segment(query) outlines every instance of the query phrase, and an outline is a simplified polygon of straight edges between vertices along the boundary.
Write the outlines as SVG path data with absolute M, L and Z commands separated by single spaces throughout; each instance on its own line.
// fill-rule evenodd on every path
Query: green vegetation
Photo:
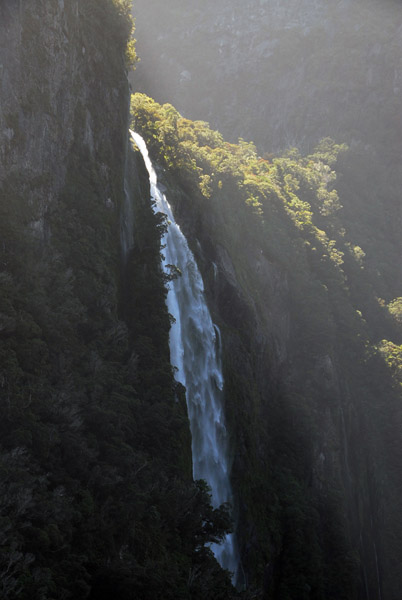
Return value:
M 19 111 L 6 116 L 6 123 L 15 133 L 4 154 L 6 163 L 0 191 L 0 463 L 0 597 L 5 600 L 168 599 L 231 598 L 234 593 L 229 577 L 214 560 L 208 544 L 219 541 L 231 525 L 226 506 L 213 510 L 205 483 L 191 481 L 190 437 L 183 392 L 174 380 L 168 352 L 169 317 L 165 304 L 165 279 L 160 268 L 160 237 L 166 225 L 150 207 L 148 179 L 137 158 L 130 154 L 132 200 L 136 205 L 136 245 L 123 265 L 120 247 L 120 213 L 123 206 L 127 103 L 124 55 L 131 30 L 130 3 L 98 0 L 80 4 L 79 19 L 66 3 L 65 14 L 74 69 L 68 70 L 51 42 L 59 38 L 43 25 L 53 18 L 55 7 L 46 2 L 32 3 L 22 14 L 23 57 L 21 80 L 31 78 L 34 90 Z M 60 89 L 61 117 L 45 70 L 50 54 L 68 83 Z M 44 118 L 47 124 L 43 139 L 29 138 L 20 128 L 25 121 L 29 132 Z M 42 172 L 36 174 L 34 151 L 43 160 Z M 44 140 L 58 156 L 47 157 Z
M 111 10 L 111 14 L 122 45 L 125 46 L 125 53 L 126 65 L 128 69 L 133 68 L 138 59 L 135 50 L 135 40 L 133 36 L 135 28 L 134 25 L 134 21 L 132 17 L 132 0 L 112 0 L 113 10 Z
M 232 436 L 233 458 L 233 483 L 237 496 L 238 528 L 244 567 L 250 584 L 264 589 L 264 598 L 273 599 L 355 600 L 365 593 L 366 586 L 376 594 L 380 584 L 384 597 L 397 598 L 402 575 L 395 556 L 401 557 L 402 517 L 399 502 L 402 438 L 402 402 L 398 379 L 400 371 L 399 289 L 383 269 L 383 255 L 373 255 L 373 242 L 383 206 L 378 205 L 378 214 L 362 215 L 363 227 L 354 225 L 360 218 L 349 197 L 351 180 L 346 175 L 357 154 L 325 138 L 309 156 L 303 156 L 295 149 L 280 157 L 260 158 L 252 143 L 229 144 L 205 122 L 185 120 L 171 105 L 160 105 L 140 93 L 132 96 L 132 126 L 145 138 L 153 158 L 160 165 L 169 196 L 189 240 L 199 240 L 202 250 L 193 242 L 193 249 L 204 275 L 210 304 L 223 335 L 227 418 Z M 217 277 L 212 274 L 211 263 L 218 265 Z
M 21 104 L 3 116 L 8 131 L 0 201 L 0 597 L 5 600 L 179 600 L 219 600 L 263 598 L 270 600 L 359 600 L 367 587 L 374 598 L 380 585 L 384 599 L 399 599 L 402 557 L 402 517 L 399 499 L 402 464 L 401 341 L 401 291 L 387 263 L 388 244 L 377 254 L 377 230 L 391 222 L 398 209 L 386 213 L 383 195 L 374 213 L 362 210 L 362 199 L 346 174 L 358 164 L 359 156 L 326 138 L 308 157 L 292 150 L 282 157 L 260 158 L 251 142 L 229 143 L 203 122 L 186 120 L 170 105 L 161 106 L 141 94 L 132 98 L 133 125 L 146 139 L 204 276 L 209 303 L 223 338 L 226 415 L 231 438 L 236 522 L 248 592 L 236 592 L 209 550 L 232 527 L 226 505 L 213 510 L 205 482 L 192 482 L 189 430 L 183 388 L 174 379 L 168 351 L 169 315 L 165 306 L 167 276 L 160 269 L 160 239 L 168 223 L 150 207 L 148 178 L 138 152 L 129 151 L 126 164 L 126 68 L 136 60 L 128 0 L 90 0 L 79 5 L 79 16 L 67 2 L 63 22 L 56 18 L 57 5 L 41 1 L 21 11 L 21 68 L 12 91 Z M 135 207 L 134 246 L 123 261 L 119 245 L 124 184 L 130 191 Z M 53 95 L 53 63 L 60 75 L 58 93 Z
M 165 227 L 148 203 L 149 187 L 136 185 L 138 240 L 122 273 L 119 249 L 119 216 L 101 200 L 96 162 L 78 144 L 71 153 L 66 182 L 58 202 L 50 206 L 45 225 L 52 234 L 47 245 L 27 234 L 24 224 L 30 219 L 29 208 L 8 188 L 1 204 L 2 260 L 0 308 L 1 403 L 2 409 L 0 467 L 2 471 L 0 537 L 2 548 L 0 563 L 2 597 L 6 600 L 46 598 L 150 598 L 203 598 L 213 589 L 227 599 L 232 594 L 229 578 L 218 566 L 206 544 L 219 540 L 231 525 L 225 508 L 212 510 L 206 485 L 191 482 L 190 440 L 183 391 L 174 381 L 168 350 L 169 317 L 166 309 L 164 279 L 160 270 L 160 236 Z M 110 181 L 112 197 L 118 201 L 118 178 Z

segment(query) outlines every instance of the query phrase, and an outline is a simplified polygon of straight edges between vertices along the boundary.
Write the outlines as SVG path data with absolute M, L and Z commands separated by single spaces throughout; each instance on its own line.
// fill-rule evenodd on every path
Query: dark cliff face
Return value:
M 190 118 L 207 120 L 234 142 L 238 136 L 253 140 L 262 151 L 270 152 L 293 145 L 310 149 L 323 137 L 330 135 L 338 141 L 353 140 L 383 146 L 385 134 L 396 145 L 400 144 L 400 126 L 398 118 L 402 77 L 399 5 L 391 0 L 380 2 L 356 0 L 309 0 L 281 2 L 274 0 L 264 0 L 204 2 L 202 6 L 178 0 L 168 3 L 139 0 L 134 7 L 137 23 L 138 46 L 142 59 L 135 77 L 137 90 L 146 92 L 160 102 L 172 102 L 181 113 Z
M 1 451 L 1 523 L 0 594 L 3 599 L 51 597 L 87 598 L 102 554 L 111 541 L 104 527 L 109 518 L 104 512 L 107 495 L 100 492 L 106 477 L 116 485 L 122 474 L 112 468 L 106 440 L 118 426 L 115 409 L 106 399 L 123 391 L 118 381 L 126 371 L 127 329 L 118 314 L 120 256 L 119 221 L 126 145 L 127 85 L 124 63 L 124 35 L 111 53 L 113 27 L 104 31 L 103 21 L 110 16 L 108 3 L 60 2 L 2 2 L 0 8 L 0 48 L 1 82 L 0 133 L 1 289 L 0 293 Z M 122 398 L 114 404 L 123 412 Z M 121 351 L 117 350 L 116 336 L 120 337 Z
M 175 206 L 176 216 L 191 244 L 206 283 L 206 291 L 214 319 L 221 329 L 224 353 L 226 411 L 233 452 L 232 480 L 235 493 L 235 515 L 245 579 L 248 585 L 262 588 L 264 598 L 291 598 L 297 589 L 300 598 L 380 598 L 397 598 L 401 573 L 389 564 L 401 550 L 392 533 L 392 526 L 400 528 L 399 511 L 396 507 L 399 474 L 393 467 L 393 443 L 400 447 L 398 398 L 379 358 L 366 356 L 363 342 L 348 336 L 347 329 L 365 340 L 365 329 L 355 319 L 345 291 L 331 289 L 332 299 L 325 294 L 325 276 L 317 280 L 313 272 L 292 275 L 292 262 L 297 263 L 296 255 L 281 265 L 267 258 L 265 248 L 244 221 L 236 224 L 230 214 L 234 190 L 215 195 L 206 210 L 204 197 L 197 202 L 196 191 L 180 187 L 166 176 L 168 198 Z M 389 426 L 395 442 L 388 443 Z
M 399 199 L 402 177 L 399 161 L 402 135 L 400 118 L 402 70 L 401 55 L 400 4 L 392 0 L 381 2 L 369 0 L 293 0 L 285 3 L 274 0 L 264 0 L 204 2 L 202 6 L 178 0 L 168 2 L 139 0 L 134 7 L 137 24 L 137 36 L 141 62 L 133 79 L 135 90 L 147 93 L 159 101 L 172 103 L 185 117 L 206 120 L 233 142 L 240 136 L 255 143 L 261 155 L 280 151 L 291 146 L 310 152 L 321 138 L 330 136 L 339 143 L 347 143 L 352 151 L 342 169 L 344 193 L 342 203 L 353 228 L 355 239 L 371 261 L 383 254 L 383 263 L 392 252 L 391 245 L 402 251 L 400 231 L 402 217 Z M 399 295 L 402 283 L 400 271 L 394 262 L 388 268 L 391 287 L 382 297 Z M 378 224 L 367 243 L 368 218 L 378 204 L 383 206 L 376 216 Z
M 341 592 L 349 599 L 366 597 L 357 558 L 360 554 L 366 570 L 357 533 L 350 535 L 350 528 L 362 531 L 371 514 L 370 499 L 360 498 L 368 514 L 359 516 L 353 508 L 347 508 L 356 493 L 361 496 L 362 492 L 352 483 L 353 491 L 346 489 L 345 482 L 348 477 L 355 479 L 357 466 L 353 464 L 353 474 L 346 472 L 348 448 L 341 416 L 345 399 L 341 390 L 334 339 L 326 339 L 318 352 L 300 348 L 309 323 L 300 323 L 300 307 L 294 300 L 296 281 L 289 282 L 288 268 L 266 258 L 264 246 L 256 241 L 252 227 L 231 217 L 230 213 L 235 191 L 224 191 L 205 208 L 205 198 L 198 205 L 195 191 L 183 191 L 167 179 L 168 196 L 175 206 L 176 216 L 191 244 L 206 283 L 206 290 L 214 320 L 221 329 L 223 344 L 226 412 L 232 445 L 232 478 L 235 494 L 236 529 L 240 546 L 244 580 L 248 586 L 260 588 L 263 598 L 291 598 L 297 588 L 301 598 L 319 597 L 336 598 Z M 378 584 L 375 573 L 369 586 L 374 590 Z M 356 554 L 348 566 L 347 553 Z M 372 567 L 374 559 L 372 554 L 369 560 Z
M 104 203 L 115 203 L 111 211 L 116 211 L 116 199 L 111 197 L 116 191 L 110 189 L 111 172 L 117 178 L 121 178 L 126 133 L 125 129 L 128 90 L 124 65 L 124 43 L 116 44 L 113 26 L 106 30 L 101 26 L 108 14 L 106 2 L 84 5 L 77 1 L 21 3 L 7 0 L 0 7 L 1 40 L 0 44 L 1 78 L 0 139 L 1 154 L 0 181 L 5 189 L 8 185 L 17 195 L 20 189 L 26 191 L 26 200 L 32 207 L 32 226 L 42 238 L 45 234 L 45 213 L 56 200 L 65 183 L 71 154 L 82 148 L 94 164 L 98 165 L 98 181 Z
M 183 390 L 174 380 L 168 344 L 170 322 L 165 303 L 165 282 L 160 265 L 160 240 L 166 224 L 152 212 L 146 168 L 128 143 L 128 94 L 126 46 L 131 29 L 127 3 L 116 0 L 6 1 L 0 5 L 0 66 L 1 73 L 0 140 L 0 492 L 0 597 L 5 600 L 37 600 L 47 598 L 143 600 L 210 597 L 212 592 L 229 599 L 234 592 L 227 574 L 221 570 L 209 549 L 209 543 L 222 537 L 230 525 L 227 512 L 211 508 L 206 487 L 192 482 L 190 437 Z M 127 214 L 131 202 L 133 220 Z
M 160 270 L 160 237 L 165 225 L 150 209 L 144 165 L 127 148 L 127 85 L 123 54 L 126 38 L 116 3 L 105 0 L 24 3 L 6 0 L 0 6 L 1 105 L 0 110 L 0 409 L 0 544 L 0 594 L 5 600 L 55 598 L 130 600 L 229 598 L 236 594 L 210 554 L 207 545 L 229 526 L 224 513 L 210 509 L 206 488 L 191 483 L 188 427 L 182 389 L 175 384 L 168 355 L 169 319 L 164 302 L 166 292 Z M 331 245 L 312 247 L 276 203 L 265 205 L 268 237 L 243 205 L 236 178 L 227 177 L 208 202 L 177 168 L 165 181 L 203 273 L 210 306 L 223 334 L 227 416 L 231 433 L 237 524 L 246 580 L 270 598 L 331 599 L 383 598 L 399 600 L 401 552 L 400 478 L 401 418 L 399 389 L 380 360 L 374 345 L 386 329 L 385 302 L 397 295 L 393 269 L 372 279 L 381 261 L 373 260 L 366 279 L 360 272 L 362 249 L 355 245 L 347 267 L 348 286 L 328 257 Z M 135 203 L 134 246 L 122 261 L 120 230 L 125 186 Z M 226 7 L 219 28 L 238 15 Z M 261 18 L 270 5 L 260 1 Z M 280 17 L 284 9 L 272 4 Z
M 335 175 L 323 163 L 335 164 L 330 145 L 324 143 L 318 152 L 304 159 L 295 154 L 266 165 L 265 178 L 258 193 L 256 173 L 264 161 L 247 153 L 244 146 L 230 146 L 216 133 L 180 117 L 171 106 L 161 107 L 139 95 L 132 98 L 134 121 L 147 139 L 152 152 L 165 168 L 160 174 L 167 188 L 168 198 L 201 268 L 213 318 L 220 328 L 223 340 L 226 414 L 232 445 L 233 461 L 232 480 L 236 498 L 235 513 L 244 574 L 248 584 L 262 589 L 266 599 L 300 598 L 397 599 L 401 576 L 396 557 L 401 556 L 400 533 L 402 524 L 399 501 L 401 430 L 400 387 L 378 351 L 382 338 L 400 340 L 401 331 L 379 299 L 379 291 L 387 286 L 378 261 L 376 278 L 355 245 L 340 207 L 330 214 L 322 206 L 324 187 L 312 188 L 318 172 L 326 186 Z M 282 174 L 268 184 L 268 173 Z M 249 195 L 252 191 L 261 200 L 258 205 Z M 336 166 L 349 156 L 345 149 Z M 294 218 L 299 205 L 301 222 Z M 307 224 L 311 210 L 313 229 Z M 370 221 L 373 233 L 378 222 Z M 281 202 L 289 193 L 289 204 Z M 244 164 L 239 158 L 244 151 Z
M 400 537 L 401 518 L 398 507 L 400 436 L 400 386 L 389 378 L 376 349 L 385 337 L 401 343 L 399 330 L 383 321 L 381 309 L 402 294 L 400 263 L 402 217 L 400 198 L 402 175 L 398 157 L 401 153 L 401 67 L 400 4 L 396 2 L 325 1 L 290 1 L 206 2 L 202 6 L 181 2 L 140 2 L 136 2 L 138 47 L 143 60 L 134 79 L 136 87 L 161 101 L 173 103 L 186 117 L 207 120 L 233 141 L 239 136 L 255 141 L 260 152 L 270 153 L 294 145 L 310 151 L 320 138 L 328 135 L 351 148 L 338 160 L 336 185 L 342 207 L 338 215 L 347 232 L 345 257 L 354 252 L 354 260 L 343 267 L 346 277 L 342 282 L 323 256 L 316 255 L 317 247 L 296 244 L 292 231 L 270 211 L 272 243 L 259 245 L 253 231 L 248 238 L 244 221 L 235 223 L 234 191 L 229 189 L 221 212 L 215 199 L 208 207 L 215 216 L 192 218 L 195 203 L 190 194 L 178 205 L 190 235 L 199 239 L 203 251 L 199 254 L 215 314 L 222 328 L 226 354 L 227 408 L 234 440 L 234 487 L 238 490 L 239 528 L 245 570 L 251 582 L 264 580 L 268 597 L 314 598 L 320 588 L 324 598 L 398 598 L 401 576 L 397 556 L 401 556 Z M 227 220 L 238 236 L 228 244 Z M 208 264 L 212 259 L 216 264 L 216 278 Z M 320 223 L 332 239 L 335 232 Z M 282 249 L 272 257 L 272 244 Z

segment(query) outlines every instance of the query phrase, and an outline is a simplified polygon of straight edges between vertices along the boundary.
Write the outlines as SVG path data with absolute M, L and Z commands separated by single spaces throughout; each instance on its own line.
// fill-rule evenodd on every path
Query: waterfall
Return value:
M 162 241 L 164 248 L 163 268 L 174 265 L 180 269 L 182 275 L 171 282 L 167 298 L 168 311 L 175 319 L 170 331 L 170 348 L 171 362 L 177 369 L 175 378 L 186 387 L 187 407 L 192 438 L 193 479 L 205 479 L 211 488 L 213 506 L 217 507 L 224 502 L 232 502 L 232 494 L 229 477 L 227 438 L 222 404 L 223 398 L 223 380 L 221 362 L 220 333 L 218 327 L 213 324 L 205 299 L 203 281 L 192 253 L 189 248 L 185 237 L 176 223 L 170 206 L 157 181 L 157 176 L 149 157 L 145 142 L 138 134 L 131 131 L 132 137 L 142 154 L 149 174 L 151 189 L 151 197 L 156 203 L 155 210 L 167 215 L 169 227 Z M 232 572 L 235 579 L 238 566 L 237 550 L 233 534 L 228 534 L 221 544 L 213 544 L 211 548 L 222 567 Z

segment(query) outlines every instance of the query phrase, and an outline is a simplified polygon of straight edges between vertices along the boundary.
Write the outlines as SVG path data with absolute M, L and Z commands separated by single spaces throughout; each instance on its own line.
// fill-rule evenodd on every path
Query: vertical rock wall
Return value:
M 83 2 L 69 0 L 24 2 L 15 0 L 5 0 L 0 7 L 0 184 L 5 195 L 21 194 L 32 209 L 32 224 L 40 236 L 45 236 L 45 213 L 57 197 L 65 182 L 70 153 L 77 151 L 77 147 L 87 148 L 97 167 L 103 202 L 115 202 L 108 185 L 112 171 L 121 172 L 122 153 L 125 147 L 125 121 L 127 112 L 128 90 L 122 50 L 115 42 L 113 28 L 105 26 L 108 18 L 107 3 Z

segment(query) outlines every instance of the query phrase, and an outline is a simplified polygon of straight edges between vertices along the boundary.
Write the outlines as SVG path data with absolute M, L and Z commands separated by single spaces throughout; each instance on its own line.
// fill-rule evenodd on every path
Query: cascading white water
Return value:
M 156 203 L 155 210 L 166 214 L 170 225 L 161 243 L 165 244 L 163 266 L 174 265 L 180 269 L 182 275 L 171 282 L 167 298 L 168 309 L 175 319 L 170 331 L 170 345 L 171 363 L 177 368 L 176 379 L 186 387 L 187 406 L 192 437 L 193 479 L 205 479 L 211 488 L 213 506 L 216 507 L 225 502 L 231 502 L 232 495 L 229 477 L 227 438 L 222 405 L 223 395 L 223 380 L 220 353 L 220 336 L 218 328 L 213 324 L 204 296 L 204 285 L 193 255 L 189 248 L 185 237 L 176 223 L 170 206 L 164 194 L 158 186 L 156 173 L 148 154 L 146 145 L 142 137 L 130 130 L 132 137 L 142 154 L 149 174 L 151 189 L 151 197 Z M 235 580 L 239 562 L 233 534 L 228 534 L 220 545 L 213 544 L 212 549 L 221 566 L 232 572 Z

